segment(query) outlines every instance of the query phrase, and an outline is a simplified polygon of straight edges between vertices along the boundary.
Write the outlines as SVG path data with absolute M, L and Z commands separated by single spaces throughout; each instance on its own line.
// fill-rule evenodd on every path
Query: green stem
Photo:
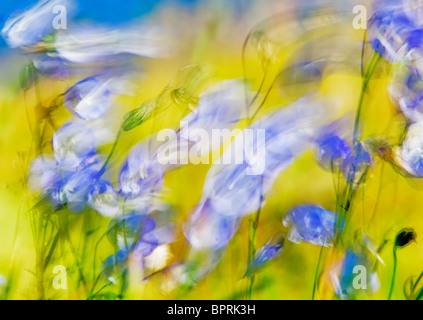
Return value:
M 368 68 L 367 68 L 365 76 L 363 82 L 360 96 L 356 114 L 354 126 L 353 141 L 354 145 L 359 139 L 358 138 L 359 125 L 364 98 L 367 88 L 378 63 L 380 61 L 381 57 L 377 52 L 375 52 L 370 63 Z
M 261 179 L 260 188 L 260 196 L 259 207 L 254 218 L 250 218 L 249 237 L 249 242 L 248 246 L 249 250 L 248 255 L 248 264 L 247 268 L 250 268 L 253 259 L 254 259 L 256 252 L 256 237 L 259 221 L 263 199 L 262 185 L 263 181 Z M 255 275 L 250 275 L 248 279 L 249 279 L 248 288 L 248 299 L 250 300 L 252 299 L 253 287 L 255 279 Z
M 323 257 L 323 253 L 324 247 L 322 246 L 320 250 L 319 257 L 317 263 L 314 280 L 313 287 L 312 296 L 312 300 L 316 299 L 315 298 L 315 292 L 317 287 L 317 283 L 318 275 L 322 258 Z
M 396 249 L 397 249 L 396 245 L 394 245 L 393 250 L 393 259 L 394 261 L 393 272 L 390 289 L 388 297 L 388 300 L 390 300 L 392 296 L 393 291 L 395 282 L 396 271 L 397 265 L 397 260 Z
M 123 131 L 124 130 L 120 129 L 113 144 L 111 151 L 110 151 L 108 156 L 101 169 L 100 172 L 103 172 L 107 166 L 110 160 L 114 153 L 118 142 L 121 135 L 122 135 Z

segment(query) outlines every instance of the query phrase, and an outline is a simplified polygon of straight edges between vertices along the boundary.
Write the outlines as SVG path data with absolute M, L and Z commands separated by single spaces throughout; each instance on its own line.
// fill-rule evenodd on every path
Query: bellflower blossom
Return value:
M 394 159 L 398 166 L 406 171 L 410 175 L 416 177 L 423 177 L 423 123 L 418 122 L 411 125 L 408 129 L 405 139 L 400 146 L 393 149 L 393 153 Z
M 417 73 L 422 66 L 423 44 L 423 26 L 422 22 L 423 14 L 423 6 L 416 1 L 400 0 L 380 0 L 375 2 L 374 7 L 374 12 L 369 22 L 368 33 L 370 43 L 376 52 L 380 54 L 387 60 L 393 63 L 404 62 L 410 66 Z
M 214 85 L 201 95 L 197 109 L 189 114 L 181 121 L 182 127 L 169 139 L 165 142 L 157 145 L 158 136 L 154 135 L 134 146 L 129 153 L 120 171 L 118 181 L 121 194 L 128 199 L 135 199 L 147 194 L 153 194 L 157 193 L 162 189 L 163 183 L 163 175 L 167 172 L 188 163 L 188 159 L 182 157 L 180 150 L 187 147 L 188 152 L 190 147 L 198 143 L 196 129 L 202 129 L 211 134 L 213 129 L 232 129 L 242 117 L 242 110 L 244 109 L 245 97 L 242 84 L 237 80 L 229 80 Z M 163 161 L 163 154 L 169 154 L 165 157 L 170 161 Z M 209 145 L 210 149 L 208 151 L 214 146 Z
M 391 99 L 394 103 L 398 105 L 401 110 L 406 117 L 413 122 L 419 122 L 423 121 L 423 81 L 416 75 L 404 67 L 395 70 L 393 79 L 388 89 Z
M 96 144 L 94 136 L 92 132 L 88 127 L 76 122 L 67 122 L 54 133 L 52 142 L 54 154 L 54 158 L 50 155 L 42 155 L 33 160 L 28 178 L 30 187 L 34 190 L 41 190 L 43 194 L 48 196 L 56 206 L 68 205 L 69 209 L 73 212 L 81 212 L 87 204 L 100 213 L 106 216 L 111 216 L 117 214 L 119 209 L 118 196 L 112 185 L 105 180 L 100 179 L 103 173 L 101 170 L 102 162 L 96 154 Z
M 184 232 L 185 236 L 192 246 L 199 249 L 204 248 L 210 248 L 217 250 L 224 248 L 232 238 L 238 226 L 238 220 L 234 217 L 222 215 L 214 211 L 213 207 L 210 205 L 210 201 L 205 201 L 207 202 L 200 203 L 190 217 L 188 222 L 184 227 Z
M 345 176 L 347 180 L 347 182 L 351 183 L 353 190 L 357 189 L 362 180 L 365 176 L 365 174 L 373 162 L 372 158 L 370 154 L 367 150 L 363 143 L 360 142 L 355 144 L 346 158 L 342 165 L 342 169 Z
M 178 166 L 183 163 L 187 164 L 190 159 L 185 158 L 193 147 L 201 143 L 201 133 L 206 132 L 209 137 L 213 137 L 213 132 L 217 132 L 225 130 L 232 130 L 245 115 L 245 99 L 244 84 L 236 79 L 219 82 L 211 86 L 204 92 L 200 95 L 197 108 L 180 121 L 181 125 L 175 136 L 171 136 L 167 141 L 158 146 L 156 156 L 161 164 L 165 162 L 169 164 L 165 166 L 168 170 Z M 220 146 L 221 141 L 213 139 L 206 148 L 208 152 Z M 188 150 L 187 155 L 181 154 L 180 150 Z
M 117 95 L 125 93 L 124 86 L 124 80 L 112 76 L 102 75 L 98 75 L 89 77 L 76 83 L 66 91 L 63 98 L 63 102 L 67 109 L 74 115 L 84 120 L 91 120 L 100 118 L 115 102 L 117 98 Z
M 275 245 L 266 244 L 258 249 L 253 260 L 250 265 L 249 265 L 245 274 L 245 276 L 249 276 L 255 273 L 268 262 L 278 257 L 280 254 L 282 250 L 282 245 L 280 244 L 273 244 Z
M 133 212 L 121 215 L 120 215 L 112 219 L 109 225 L 108 237 L 111 243 L 117 242 L 117 246 L 121 249 L 130 246 L 134 246 L 138 241 L 144 241 L 143 252 L 147 255 L 155 249 L 159 243 L 157 236 L 152 232 L 155 230 L 156 226 L 154 219 L 146 215 Z
M 144 258 L 148 256 L 161 244 L 159 238 L 155 232 L 156 224 L 153 218 L 149 217 L 144 214 L 138 214 L 134 212 L 116 217 L 110 222 L 109 226 L 108 237 L 112 244 L 117 244 L 117 252 L 108 257 L 102 264 L 102 271 L 103 275 L 110 279 L 118 270 L 124 267 L 130 257 L 144 264 Z
M 8 18 L 1 32 L 3 37 L 10 48 L 25 47 L 37 44 L 39 42 L 47 35 L 53 32 L 54 30 L 52 22 L 55 16 L 53 12 L 53 8 L 58 5 L 69 5 L 69 1 L 61 0 L 42 0 L 31 8 L 17 15 Z
M 263 194 L 266 194 L 281 171 L 285 169 L 295 158 L 308 149 L 310 140 L 317 126 L 323 121 L 324 107 L 309 97 L 304 97 L 288 107 L 279 110 L 256 121 L 235 137 L 231 144 L 222 155 L 220 161 L 212 166 L 207 175 L 203 190 L 202 200 L 210 199 L 213 209 L 223 215 L 239 217 L 249 214 L 257 210 Z M 264 136 L 260 136 L 261 131 Z
M 185 227 L 185 236 L 194 247 L 220 248 L 227 244 L 232 237 L 239 218 L 255 211 L 262 205 L 262 198 L 269 190 L 278 174 L 284 169 L 300 154 L 306 150 L 315 126 L 319 125 L 323 115 L 323 106 L 315 102 L 309 97 L 304 97 L 296 102 L 291 106 L 279 110 L 255 122 L 249 127 L 243 131 L 245 133 L 247 129 L 264 129 L 265 135 L 261 142 L 258 136 L 242 144 L 244 138 L 242 132 L 236 136 L 232 143 L 223 154 L 218 164 L 213 164 L 206 177 L 200 202 Z M 246 156 L 243 162 L 237 164 L 236 157 L 240 155 Z M 258 155 L 265 155 L 259 159 Z
M 120 192 L 125 198 L 132 199 L 151 193 L 156 193 L 162 189 L 163 185 L 163 168 L 151 154 L 148 144 L 142 141 L 134 146 L 129 153 L 119 173 L 118 181 Z
M 380 283 L 376 272 L 363 273 L 363 269 L 357 272 L 356 268 L 364 267 L 366 271 L 372 269 L 372 264 L 369 258 L 365 255 L 356 253 L 351 250 L 347 250 L 341 266 L 340 270 L 331 272 L 331 279 L 334 285 L 336 294 L 339 298 L 348 300 L 353 299 L 364 293 L 371 294 L 376 292 L 380 288 Z M 354 287 L 354 283 L 361 274 L 363 277 L 360 282 L 360 288 Z M 361 282 L 365 280 L 365 284 Z
M 54 79 L 68 78 L 70 73 L 69 69 L 63 60 L 59 57 L 47 53 L 43 54 L 39 54 L 35 56 L 32 60 L 34 66 L 38 72 L 42 75 L 50 77 Z
M 329 247 L 333 245 L 334 234 L 335 230 L 335 221 L 337 220 L 338 214 L 334 212 L 327 210 L 320 206 L 311 204 L 296 206 L 287 213 L 283 220 L 283 225 L 289 229 L 288 240 L 295 243 L 307 242 L 315 245 Z
M 113 61 L 121 56 L 133 55 L 150 58 L 163 57 L 169 55 L 172 49 L 169 45 L 170 36 L 168 31 L 159 26 L 137 23 L 139 24 L 129 25 L 115 30 L 102 27 L 88 25 L 74 26 L 71 30 L 57 34 L 53 43 L 56 53 L 64 60 L 74 64 L 107 63 Z

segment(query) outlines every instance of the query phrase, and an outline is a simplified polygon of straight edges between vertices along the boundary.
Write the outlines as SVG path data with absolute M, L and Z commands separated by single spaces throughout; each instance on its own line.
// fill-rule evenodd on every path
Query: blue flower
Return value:
M 209 131 L 219 129 L 224 129 L 235 125 L 245 114 L 245 97 L 244 84 L 238 80 L 226 80 L 210 86 L 206 91 L 201 94 L 197 108 L 181 120 L 181 123 L 186 123 L 190 130 L 198 128 Z M 191 137 L 183 136 L 183 138 L 189 139 Z M 181 130 L 181 134 L 185 131 Z
M 48 76 L 54 79 L 61 78 L 65 78 L 69 77 L 69 70 L 62 59 L 59 57 L 48 54 L 43 54 L 36 56 L 33 60 L 33 64 L 39 73 L 43 75 Z
M 43 154 L 34 159 L 31 163 L 30 167 L 30 171 L 28 177 L 28 182 L 29 186 L 32 191 L 43 191 L 51 189 L 61 178 L 60 174 L 56 167 L 56 160 L 52 156 L 47 154 Z
M 153 232 L 156 226 L 155 220 L 144 214 L 139 214 L 134 212 L 132 213 L 114 217 L 109 224 L 109 230 L 108 235 L 109 239 L 112 243 L 116 243 L 119 248 L 136 246 L 134 247 L 145 256 L 151 253 L 159 244 L 159 239 Z
M 419 122 L 423 121 L 423 82 L 420 77 L 413 73 L 407 68 L 398 68 L 394 73 L 393 79 L 389 87 L 389 94 L 393 101 L 398 105 L 405 116 L 413 122 Z
M 64 95 L 63 102 L 67 109 L 74 115 L 85 120 L 90 120 L 97 119 L 104 115 L 116 101 L 117 95 L 126 93 L 130 87 L 126 80 L 108 74 L 105 70 L 103 74 L 95 76 L 89 77 L 76 83 L 67 90 Z
M 354 190 L 356 189 L 364 177 L 365 174 L 372 163 L 372 159 L 369 153 L 366 149 L 362 143 L 356 143 L 351 151 L 347 156 L 343 164 L 343 171 L 346 178 L 348 182 L 352 184 Z
M 107 258 L 106 258 L 101 267 L 101 271 L 102 275 L 111 281 L 115 283 L 116 281 L 116 275 L 122 274 L 121 270 L 125 265 L 128 259 L 130 252 L 127 247 L 122 249 L 118 250 L 116 253 L 111 255 Z
M 296 206 L 287 213 L 283 220 L 283 225 L 289 228 L 289 233 L 288 238 L 290 241 L 295 243 L 306 242 L 317 245 L 327 247 L 332 246 L 334 237 L 335 223 L 338 217 L 337 213 L 325 209 L 320 206 L 311 204 Z
M 59 198 L 64 200 L 64 202 L 68 204 L 70 210 L 76 213 L 81 212 L 84 210 L 87 203 L 90 190 L 100 177 L 99 169 L 96 165 L 92 165 L 87 167 L 69 174 L 60 181 L 61 186 L 58 192 L 64 194 Z
M 328 137 L 320 142 L 317 148 L 317 155 L 319 164 L 324 168 L 330 170 L 341 167 L 344 160 L 351 152 L 351 148 L 346 141 L 338 136 L 334 135 Z
M 356 253 L 348 249 L 343 261 L 340 274 L 332 273 L 331 274 L 335 284 L 335 292 L 340 299 L 354 299 L 365 293 L 371 294 L 377 291 L 380 285 L 377 274 L 376 272 L 371 272 L 372 264 L 370 260 L 364 255 Z
M 66 107 L 72 114 L 85 120 L 90 119 L 96 119 L 102 116 L 111 106 L 110 99 L 111 94 L 107 87 L 96 78 L 94 77 L 90 77 L 76 83 L 65 92 L 63 102 Z
M 418 122 L 413 124 L 408 128 L 406 136 L 404 140 L 400 146 L 393 149 L 394 159 L 398 166 L 404 170 L 410 175 L 416 177 L 423 177 L 423 123 Z
M 97 180 L 90 188 L 88 194 L 88 202 L 89 206 L 98 212 L 102 215 L 106 217 L 115 216 L 119 211 L 119 199 L 118 195 L 113 186 L 110 182 L 103 180 Z
M 401 0 L 380 0 L 375 3 L 374 13 L 369 21 L 368 32 L 370 43 L 376 52 L 380 54 L 386 59 L 391 62 L 396 63 L 401 61 L 405 61 L 412 65 L 421 58 L 423 51 L 423 39 L 421 35 L 423 32 L 421 23 L 423 15 L 421 8 L 414 7 L 409 1 Z
M 210 248 L 217 250 L 224 248 L 232 238 L 238 225 L 238 220 L 230 216 L 226 216 L 219 213 L 219 211 L 215 211 L 210 205 L 209 201 L 198 204 L 194 212 L 190 217 L 188 223 L 185 224 L 184 229 L 185 237 L 194 248 Z
M 8 45 L 12 48 L 21 47 L 25 47 L 37 44 L 39 42 L 47 35 L 53 32 L 54 30 L 52 23 L 55 16 L 52 9 L 57 5 L 65 5 L 65 0 L 42 0 L 33 7 L 22 13 L 8 18 L 2 30 L 2 35 Z
M 263 265 L 271 260 L 275 259 L 281 252 L 282 248 L 282 245 L 278 244 L 274 244 L 276 245 L 265 245 L 258 249 L 253 260 L 247 269 L 245 276 L 249 276 L 257 272 Z
M 74 64 L 83 64 L 98 63 L 114 66 L 118 61 L 127 60 L 132 55 L 151 58 L 156 58 L 168 56 L 170 54 L 171 44 L 170 32 L 159 25 L 147 24 L 141 24 L 138 22 L 120 29 L 113 29 L 85 24 L 72 26 L 71 30 L 59 33 L 55 36 L 54 45 L 55 50 L 61 58 Z
M 96 147 L 95 142 L 95 138 L 92 131 L 86 126 L 77 122 L 68 122 L 59 128 L 53 135 L 52 141 L 55 158 L 59 166 L 65 168 L 63 169 L 72 170 L 86 166 L 87 163 L 91 162 L 95 154 Z
M 117 244 L 118 249 L 116 253 L 108 257 L 104 262 L 102 266 L 102 273 L 108 278 L 120 273 L 120 269 L 124 267 L 130 255 L 135 260 L 143 262 L 143 258 L 151 254 L 156 249 L 159 244 L 159 239 L 154 230 L 156 226 L 155 221 L 150 217 L 135 213 L 131 213 L 113 218 L 109 225 L 108 237 L 112 244 Z
M 128 199 L 133 199 L 150 193 L 154 193 L 160 191 L 163 185 L 163 171 L 161 165 L 156 160 L 151 158 L 148 148 L 148 145 L 142 142 L 133 147 L 129 153 L 119 173 L 118 182 L 121 194 Z
M 210 206 L 217 212 L 223 215 L 238 217 L 250 214 L 259 208 L 263 197 L 270 189 L 274 181 L 281 171 L 285 169 L 299 155 L 308 149 L 311 138 L 323 116 L 321 105 L 314 102 L 304 97 L 291 106 L 276 111 L 256 121 L 235 137 L 231 144 L 224 152 L 218 163 L 213 164 L 207 175 L 203 190 L 202 201 L 210 200 Z M 252 135 L 252 139 L 247 138 Z

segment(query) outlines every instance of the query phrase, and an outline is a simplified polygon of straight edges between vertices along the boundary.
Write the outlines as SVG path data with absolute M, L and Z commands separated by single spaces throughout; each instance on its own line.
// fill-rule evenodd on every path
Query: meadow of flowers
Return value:
M 147 9 L 143 1 L 95 1 L 89 6 L 78 0 L 24 1 L 0 8 L 4 17 L 1 29 L 0 64 L 0 299 L 74 299 L 101 300 L 136 299 L 398 299 L 419 300 L 423 298 L 423 249 L 419 241 L 423 228 L 423 4 L 420 0 L 329 1 L 249 0 L 219 1 L 152 1 Z

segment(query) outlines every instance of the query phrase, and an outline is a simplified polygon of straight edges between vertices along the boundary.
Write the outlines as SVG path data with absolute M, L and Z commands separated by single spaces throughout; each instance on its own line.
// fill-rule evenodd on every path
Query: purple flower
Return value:
M 320 142 L 317 148 L 317 155 L 319 164 L 324 168 L 330 170 L 341 167 L 344 160 L 351 152 L 351 148 L 346 141 L 338 136 L 334 135 L 335 136 L 330 136 Z
M 289 229 L 288 240 L 295 243 L 306 242 L 316 245 L 329 247 L 333 245 L 335 223 L 338 216 L 336 212 L 329 211 L 320 206 L 311 204 L 296 206 L 287 213 L 283 220 L 283 225 Z
M 348 182 L 352 184 L 354 190 L 356 189 L 365 175 L 365 174 L 372 163 L 372 159 L 369 153 L 366 149 L 362 143 L 356 143 L 352 150 L 347 156 L 343 164 L 343 171 L 346 178 Z
M 423 123 L 414 123 L 408 128 L 406 136 L 400 147 L 395 147 L 393 151 L 394 159 L 398 166 L 404 170 L 410 175 L 416 177 L 423 177 Z
M 154 233 L 154 229 L 156 228 L 156 224 L 154 220 L 146 215 L 133 212 L 128 214 L 118 216 L 112 219 L 109 225 L 109 229 L 108 236 L 110 241 L 117 244 L 118 248 L 130 247 L 135 246 L 139 252 L 145 254 L 142 256 L 146 256 L 154 250 L 159 245 L 159 239 Z
M 396 63 L 404 61 L 409 65 L 418 69 L 420 68 L 423 46 L 423 42 L 422 33 L 423 35 L 422 22 L 423 12 L 422 7 L 407 0 L 380 0 L 375 2 L 373 15 L 369 21 L 368 33 L 370 42 L 375 51 L 382 55 L 386 59 L 392 63 Z
M 63 59 L 72 63 L 77 64 L 101 63 L 106 64 L 115 63 L 118 58 L 128 59 L 128 55 L 134 55 L 143 57 L 154 58 L 168 56 L 171 52 L 169 44 L 171 43 L 170 33 L 162 27 L 158 26 L 138 23 L 121 29 L 111 29 L 89 25 L 83 25 L 75 26 L 68 32 L 63 32 L 56 35 L 54 45 L 57 54 Z
M 52 9 L 57 5 L 65 5 L 65 0 L 42 0 L 31 8 L 17 15 L 8 18 L 1 32 L 3 37 L 10 48 L 25 47 L 37 44 L 39 42 L 47 35 L 53 32 L 54 30 L 52 22 L 55 16 Z
M 68 110 L 74 115 L 84 120 L 98 119 L 106 113 L 115 102 L 119 93 L 126 93 L 128 84 L 123 78 L 118 78 L 105 74 L 89 77 L 76 83 L 67 90 L 64 95 L 63 102 Z
M 29 175 L 28 176 L 28 183 L 31 190 L 34 191 L 47 190 L 53 187 L 58 180 L 60 180 L 60 174 L 57 170 L 56 165 L 56 161 L 52 155 L 44 154 L 36 158 L 31 162 Z
M 281 171 L 285 169 L 299 155 L 308 149 L 311 138 L 323 116 L 323 107 L 307 98 L 302 98 L 291 106 L 276 111 L 255 122 L 236 136 L 232 143 L 224 152 L 219 162 L 213 165 L 207 175 L 203 190 L 202 202 L 210 200 L 210 205 L 214 211 L 227 216 L 239 217 L 250 214 L 259 208 L 262 198 L 270 189 L 274 181 Z
M 219 212 L 214 211 L 209 202 L 204 203 L 200 203 L 196 208 L 194 212 L 190 217 L 188 223 L 185 224 L 184 229 L 185 237 L 194 248 L 210 248 L 217 250 L 224 248 L 232 238 L 238 225 L 237 219 L 232 217 L 219 214 Z
M 108 279 L 116 273 L 120 273 L 120 269 L 126 264 L 129 257 L 139 261 L 143 261 L 143 258 L 151 254 L 156 249 L 159 244 L 159 239 L 154 230 L 156 225 L 153 219 L 145 215 L 131 213 L 116 217 L 110 222 L 108 234 L 109 239 L 113 244 L 117 244 L 118 251 L 114 254 L 108 257 L 104 262 L 102 266 L 102 272 Z
M 129 153 L 119 173 L 118 182 L 121 194 L 128 199 L 132 199 L 151 193 L 155 193 L 160 191 L 163 185 L 163 173 L 161 165 L 156 160 L 151 158 L 148 146 L 145 142 L 141 142 L 133 147 Z
M 380 287 L 380 283 L 376 272 L 370 272 L 372 265 L 371 261 L 369 260 L 367 256 L 348 250 L 345 255 L 344 259 L 342 263 L 341 271 L 337 274 L 334 272 L 330 273 L 335 286 L 335 292 L 339 298 L 350 300 L 358 297 L 364 293 L 371 294 L 377 291 Z M 354 282 L 359 282 L 360 287 L 358 289 L 356 284 L 355 286 Z M 363 279 L 359 279 L 361 275 Z
M 115 216 L 119 211 L 119 199 L 118 195 L 113 186 L 110 182 L 103 180 L 98 180 L 89 188 L 88 197 L 88 202 L 89 206 L 98 212 L 102 215 L 106 217 Z
M 282 249 L 282 245 L 278 244 L 274 244 L 276 245 L 265 245 L 258 249 L 253 260 L 250 265 L 249 265 L 245 274 L 245 276 L 250 276 L 255 273 L 264 265 L 271 260 L 275 259 L 280 254 Z
M 66 78 L 69 77 L 69 68 L 65 65 L 63 60 L 59 57 L 48 54 L 42 54 L 37 56 L 33 60 L 33 64 L 39 73 L 43 75 L 48 76 L 54 79 Z
M 61 127 L 54 133 L 52 143 L 53 145 L 54 155 L 58 165 L 68 170 L 73 170 L 81 166 L 85 166 L 87 162 L 91 161 L 95 154 L 96 145 L 95 144 L 95 139 L 92 131 L 87 127 L 77 122 L 68 122 Z
M 394 72 L 394 77 L 389 87 L 389 93 L 392 100 L 398 105 L 405 116 L 413 122 L 419 122 L 423 121 L 423 81 L 416 75 L 407 68 L 403 67 L 398 69 Z

